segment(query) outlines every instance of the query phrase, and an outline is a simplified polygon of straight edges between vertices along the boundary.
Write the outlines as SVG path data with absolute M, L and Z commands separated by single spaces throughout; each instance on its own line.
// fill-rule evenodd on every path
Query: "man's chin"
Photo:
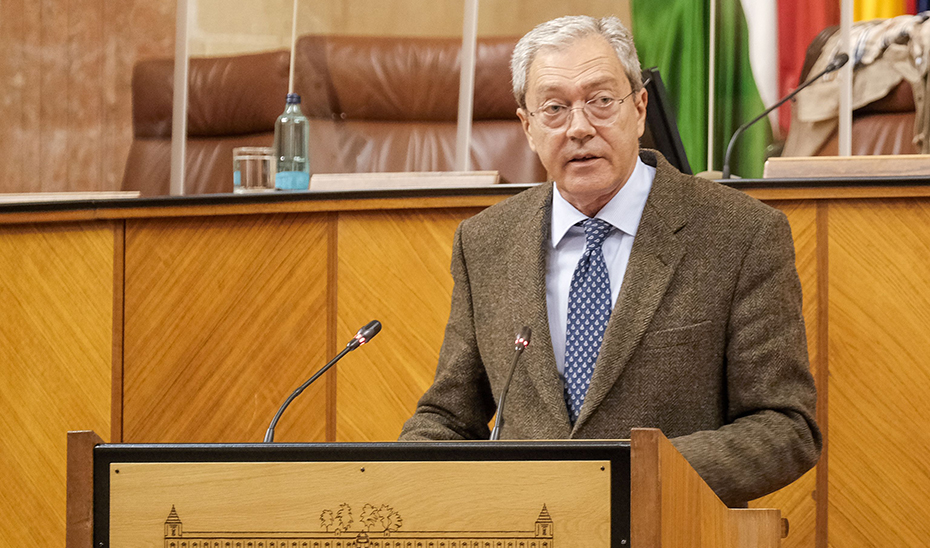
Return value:
M 561 182 L 568 186 L 597 188 L 602 187 L 610 187 L 617 176 L 605 167 L 606 162 L 601 161 L 593 164 L 577 165 L 570 165 L 564 170 Z

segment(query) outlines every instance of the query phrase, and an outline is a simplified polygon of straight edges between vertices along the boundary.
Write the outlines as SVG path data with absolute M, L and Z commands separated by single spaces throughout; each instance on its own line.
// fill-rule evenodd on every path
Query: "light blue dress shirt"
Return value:
M 549 326 L 557 367 L 560 374 L 564 374 L 565 353 L 568 307 L 568 297 L 573 273 L 585 249 L 585 234 L 582 227 L 573 225 L 588 218 L 563 198 L 560 193 L 556 181 L 553 196 L 551 227 L 551 241 L 547 256 L 546 290 Z M 605 239 L 602 249 L 607 266 L 611 289 L 611 305 L 615 306 L 621 287 L 634 240 L 655 175 L 655 169 L 637 158 L 637 163 L 629 179 L 619 191 L 595 216 L 608 222 L 614 227 Z

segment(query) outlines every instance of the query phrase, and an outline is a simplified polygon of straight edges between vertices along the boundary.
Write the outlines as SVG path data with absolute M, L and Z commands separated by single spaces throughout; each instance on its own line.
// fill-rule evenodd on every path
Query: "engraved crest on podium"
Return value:
M 513 531 L 423 531 L 403 530 L 403 518 L 399 512 L 388 504 L 375 505 L 366 502 L 356 520 L 351 505 L 343 503 L 334 509 L 323 509 L 319 515 L 319 529 L 311 531 L 270 532 L 250 531 L 186 531 L 174 504 L 164 524 L 164 548 L 554 548 L 554 524 L 545 503 L 529 529 Z

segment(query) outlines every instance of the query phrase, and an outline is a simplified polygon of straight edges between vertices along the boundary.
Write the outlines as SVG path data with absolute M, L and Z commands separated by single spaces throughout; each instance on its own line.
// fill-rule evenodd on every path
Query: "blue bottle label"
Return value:
M 281 190 L 308 190 L 310 177 L 309 173 L 301 171 L 282 171 L 275 174 L 275 188 Z
M 239 170 L 235 170 L 233 174 L 233 181 L 234 189 L 238 189 L 241 185 L 241 173 Z

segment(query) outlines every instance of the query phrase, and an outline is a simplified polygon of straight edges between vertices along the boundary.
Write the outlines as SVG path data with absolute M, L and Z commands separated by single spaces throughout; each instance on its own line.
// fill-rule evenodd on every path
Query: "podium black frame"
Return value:
M 302 444 L 286 443 L 258 444 L 99 444 L 93 448 L 93 547 L 109 548 L 110 482 L 110 466 L 115 463 L 228 462 L 358 462 L 499 461 L 609 461 L 611 468 L 610 480 L 611 512 L 611 547 L 620 548 L 630 545 L 631 447 L 629 441 L 577 441 L 480 442 L 447 442 L 343 443 Z

